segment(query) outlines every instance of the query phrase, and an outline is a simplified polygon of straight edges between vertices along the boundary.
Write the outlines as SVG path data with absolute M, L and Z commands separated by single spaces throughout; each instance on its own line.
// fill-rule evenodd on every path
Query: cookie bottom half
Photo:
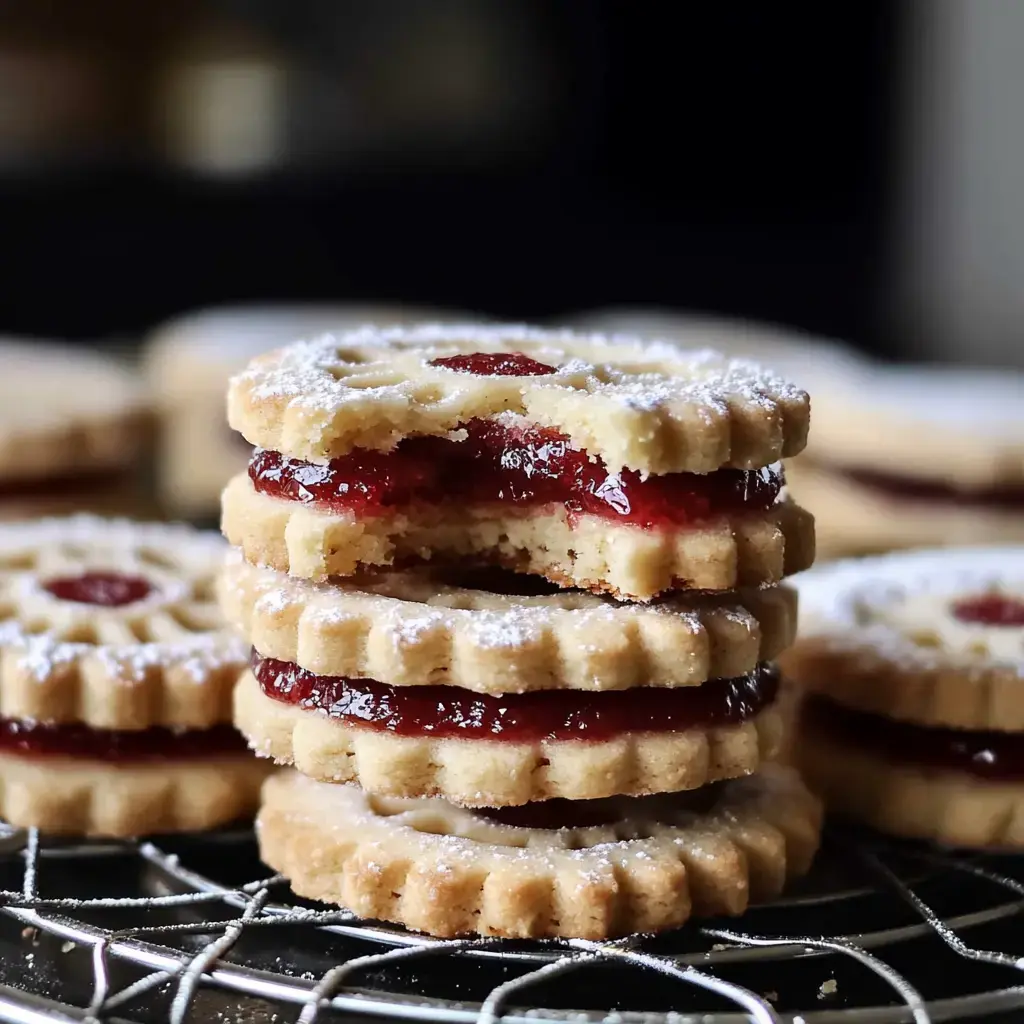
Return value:
M 809 786 L 821 796 L 828 810 L 895 836 L 933 840 L 953 846 L 1024 849 L 1024 775 L 975 772 L 967 765 L 938 763 L 933 756 L 916 762 L 909 742 L 886 750 L 877 744 L 857 739 L 811 719 L 803 713 L 792 755 Z M 901 730 L 913 729 L 922 734 L 938 731 L 900 725 Z M 973 735 L 984 735 L 964 732 L 965 742 Z M 1018 739 L 1024 753 L 1024 735 Z
M 821 807 L 792 771 L 768 765 L 756 775 L 683 796 L 536 805 L 523 813 L 544 813 L 543 827 L 525 817 L 459 808 L 442 800 L 374 797 L 355 786 L 320 783 L 291 770 L 277 774 L 266 782 L 257 827 L 262 860 L 289 877 L 297 895 L 343 905 L 364 918 L 383 920 L 442 937 L 475 934 L 523 938 L 574 937 L 594 939 L 676 928 L 691 917 L 742 913 L 750 903 L 775 898 L 789 879 L 807 871 L 820 841 Z
M 149 762 L 112 762 L 79 757 L 30 757 L 0 752 L 0 818 L 18 827 L 35 827 L 47 833 L 125 838 L 148 833 L 195 831 L 212 828 L 251 814 L 258 805 L 259 788 L 269 772 L 267 764 L 245 753 L 203 758 Z

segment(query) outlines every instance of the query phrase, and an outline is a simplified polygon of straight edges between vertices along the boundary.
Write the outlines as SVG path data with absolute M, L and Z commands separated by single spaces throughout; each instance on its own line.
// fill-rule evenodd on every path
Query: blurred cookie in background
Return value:
M 1024 541 L 1024 375 L 1011 371 L 990 371 L 938 366 L 885 366 L 866 364 L 833 381 L 827 392 L 816 391 L 813 412 L 813 446 L 786 470 L 790 488 L 816 516 L 819 548 L 827 553 L 861 554 L 910 547 L 964 545 Z
M 307 335 L 354 328 L 366 323 L 393 324 L 452 317 L 432 310 L 392 305 L 317 304 L 220 307 L 184 315 L 157 328 L 145 343 L 144 367 L 157 401 L 160 418 L 158 481 L 161 503 L 168 514 L 197 518 L 216 516 L 222 488 L 230 478 L 247 464 L 252 448 L 227 426 L 224 396 L 228 379 L 254 356 Z
M 712 348 L 731 357 L 753 360 L 775 371 L 810 392 L 816 410 L 819 385 L 861 364 L 862 360 L 853 349 L 835 341 L 822 339 L 793 328 L 711 315 L 652 308 L 622 306 L 590 311 L 569 317 L 566 322 L 574 328 L 608 334 L 620 333 L 673 342 L 684 348 Z
M 83 511 L 142 516 L 151 512 L 140 462 L 152 438 L 152 407 L 144 385 L 130 367 L 112 357 L 90 349 L 49 341 L 26 338 L 0 340 L 0 519 L 16 519 Z

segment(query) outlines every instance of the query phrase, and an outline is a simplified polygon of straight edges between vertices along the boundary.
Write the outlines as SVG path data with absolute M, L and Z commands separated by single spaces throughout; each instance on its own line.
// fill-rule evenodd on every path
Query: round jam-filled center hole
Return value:
M 477 353 L 438 358 L 430 361 L 430 365 L 444 367 L 457 372 L 474 374 L 484 376 L 539 376 L 557 372 L 557 368 L 535 360 L 523 353 L 514 352 L 510 353 Z
M 1024 600 L 1012 596 L 997 594 L 986 594 L 963 599 L 954 603 L 952 609 L 954 617 L 965 623 L 1012 627 L 1024 627 Z
M 72 602 L 110 607 L 120 607 L 143 599 L 152 592 L 153 587 L 145 578 L 112 572 L 89 572 L 76 576 L 61 577 L 50 580 L 42 585 L 45 590 L 59 599 Z

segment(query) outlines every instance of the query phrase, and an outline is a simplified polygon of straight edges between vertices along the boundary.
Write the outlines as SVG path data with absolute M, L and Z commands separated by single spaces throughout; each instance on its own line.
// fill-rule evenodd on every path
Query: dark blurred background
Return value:
M 884 0 L 813 3 L 634 3 L 593 0 L 387 0 L 245 0 L 153 2 L 5 0 L 0 18 L 0 331 L 90 338 L 137 333 L 180 311 L 211 303 L 311 299 L 388 299 L 460 307 L 508 319 L 547 319 L 590 306 L 635 302 L 707 310 L 792 324 L 889 355 L 943 354 L 920 340 L 937 318 L 928 294 L 938 272 L 919 268 L 904 246 L 921 153 L 934 165 L 923 109 L 949 69 L 942 41 L 962 39 L 969 6 L 1014 16 L 1007 0 L 937 0 L 928 6 Z M 1007 345 L 1004 331 L 979 358 L 1001 358 Z M 944 127 L 969 115 L 954 103 Z

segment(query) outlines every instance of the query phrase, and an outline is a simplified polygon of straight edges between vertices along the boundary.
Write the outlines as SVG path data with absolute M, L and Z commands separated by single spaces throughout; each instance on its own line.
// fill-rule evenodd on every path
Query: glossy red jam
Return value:
M 556 372 L 557 368 L 533 359 L 523 353 L 475 353 L 434 359 L 430 362 L 431 366 L 448 368 L 456 372 L 485 376 L 538 376 Z
M 403 735 L 533 742 L 547 740 L 605 741 L 627 731 L 670 732 L 701 726 L 718 726 L 738 723 L 753 717 L 776 698 L 778 672 L 768 664 L 738 679 L 712 681 L 698 687 L 649 688 L 591 693 L 557 690 L 498 696 L 483 695 L 451 686 L 418 686 L 396 687 L 371 680 L 318 676 L 294 664 L 253 654 L 252 668 L 264 694 L 278 701 L 324 712 L 348 725 Z
M 120 607 L 143 599 L 152 592 L 152 586 L 145 578 L 117 573 L 96 571 L 74 576 L 55 578 L 41 584 L 43 588 L 57 598 L 70 602 L 111 607 Z
M 244 753 L 247 748 L 242 736 L 230 725 L 221 725 L 201 730 L 175 731 L 167 728 L 155 727 L 137 731 L 96 729 L 80 724 L 47 724 L 0 717 L 0 750 L 25 757 L 66 757 L 113 762 L 150 762 L 212 757 Z
M 862 487 L 905 500 L 1015 510 L 1024 509 L 1024 486 L 1002 486 L 987 488 L 960 489 L 941 482 L 920 480 L 873 470 L 843 468 L 837 471 Z
M 1024 626 L 1024 601 L 1005 595 L 992 593 L 975 596 L 958 601 L 952 607 L 952 613 L 959 620 L 966 623 L 993 626 L 1020 627 Z
M 250 463 L 249 475 L 257 492 L 367 516 L 420 503 L 515 507 L 525 509 L 562 505 L 573 515 L 590 514 L 644 527 L 698 523 L 724 514 L 766 510 L 776 501 L 784 481 L 780 466 L 753 471 L 722 469 L 707 475 L 680 473 L 644 478 L 634 471 L 610 472 L 602 463 L 571 447 L 560 433 L 541 427 L 504 424 L 495 420 L 473 420 L 463 427 L 469 436 L 463 441 L 421 436 L 403 439 L 392 452 L 356 450 L 325 465 L 294 460 L 272 451 L 257 450 Z
M 1014 733 L 924 727 L 842 707 L 826 698 L 817 696 L 805 701 L 802 712 L 803 723 L 838 742 L 869 751 L 892 763 L 958 771 L 982 778 L 1007 781 L 1024 780 L 1024 736 Z

